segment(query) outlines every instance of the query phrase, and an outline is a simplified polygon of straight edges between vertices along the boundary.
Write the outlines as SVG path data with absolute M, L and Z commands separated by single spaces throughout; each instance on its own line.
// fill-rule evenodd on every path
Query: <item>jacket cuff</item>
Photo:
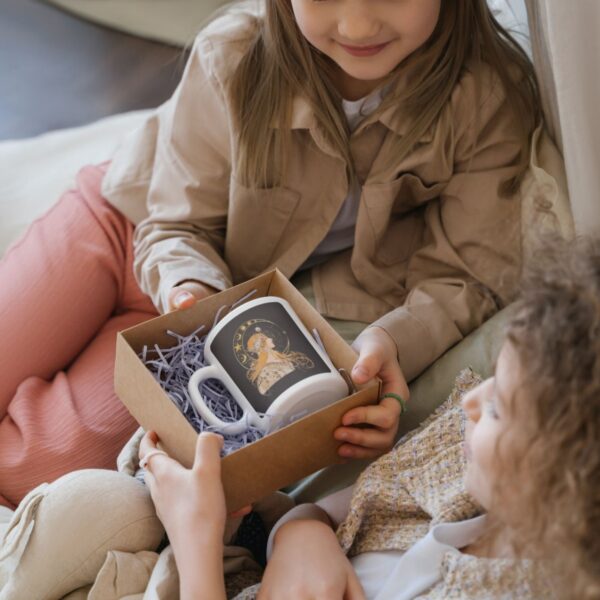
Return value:
M 407 308 L 403 306 L 388 313 L 373 323 L 370 327 L 377 326 L 383 328 L 394 340 L 397 347 L 399 363 L 407 382 L 413 380 L 429 366 L 451 346 L 460 341 L 463 337 L 458 327 L 447 318 L 442 321 L 432 316 L 426 320 L 417 317 Z

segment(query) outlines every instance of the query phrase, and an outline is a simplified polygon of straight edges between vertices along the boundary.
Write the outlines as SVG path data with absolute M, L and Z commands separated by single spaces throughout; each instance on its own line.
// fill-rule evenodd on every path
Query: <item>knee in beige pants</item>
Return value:
M 104 561 L 109 550 L 132 552 L 157 549 L 165 531 L 157 517 L 147 487 L 126 474 L 105 470 L 84 470 L 71 473 L 42 488 L 35 499 L 35 489 L 23 502 L 39 502 L 35 510 L 25 511 L 18 509 L 15 518 L 21 517 L 29 522 L 18 523 L 13 529 L 33 526 L 31 534 L 16 564 L 11 565 L 15 557 L 10 555 L 0 560 L 0 600 L 20 600 L 27 598 L 50 600 L 61 598 L 72 591 L 93 582 Z M 4 552 L 0 546 L 0 556 Z

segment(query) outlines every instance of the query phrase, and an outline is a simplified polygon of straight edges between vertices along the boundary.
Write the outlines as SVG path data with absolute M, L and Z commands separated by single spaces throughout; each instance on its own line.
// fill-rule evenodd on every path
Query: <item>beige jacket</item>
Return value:
M 397 342 L 400 364 L 409 380 L 512 299 L 521 263 L 521 197 L 499 198 L 499 184 L 515 174 L 520 147 L 517 128 L 504 93 L 488 69 L 466 70 L 437 125 L 423 136 L 412 154 L 390 169 L 384 168 L 386 152 L 395 137 L 405 135 L 410 123 L 393 118 L 393 110 L 367 118 L 352 135 L 351 148 L 363 189 L 356 226 L 355 245 L 313 269 L 312 278 L 317 307 L 325 316 L 377 324 L 387 330 Z M 168 291 L 181 280 L 196 279 L 221 290 L 276 266 L 289 278 L 327 234 L 348 193 L 347 169 L 341 157 L 328 145 L 305 98 L 294 99 L 290 162 L 283 187 L 250 191 L 231 176 L 236 157 L 236 138 L 225 84 L 256 31 L 256 18 L 242 12 L 223 16 L 198 35 L 179 88 L 116 153 L 103 184 L 103 195 L 137 225 L 135 240 L 135 270 L 139 282 L 161 312 L 165 310 Z

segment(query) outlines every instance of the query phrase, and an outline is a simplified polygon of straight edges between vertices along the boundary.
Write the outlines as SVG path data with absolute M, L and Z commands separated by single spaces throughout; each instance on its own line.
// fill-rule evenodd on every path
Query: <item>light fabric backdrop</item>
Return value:
M 580 234 L 600 234 L 600 97 L 600 0 L 527 0 L 534 58 L 544 97 L 544 106 L 550 130 L 564 155 L 568 180 L 569 193 L 576 230 Z
M 219 7 L 226 4 L 228 0 L 45 0 L 50 4 L 55 5 L 81 17 L 122 31 L 171 44 L 184 46 L 189 44 L 206 19 Z
M 50 208 L 65 190 L 74 185 L 76 172 L 84 165 L 98 163 L 109 159 L 124 136 L 142 123 L 150 111 L 136 111 L 106 118 L 86 126 L 52 132 L 30 139 L 0 142 L 0 258 L 11 242 L 15 240 L 26 228 L 29 223 Z

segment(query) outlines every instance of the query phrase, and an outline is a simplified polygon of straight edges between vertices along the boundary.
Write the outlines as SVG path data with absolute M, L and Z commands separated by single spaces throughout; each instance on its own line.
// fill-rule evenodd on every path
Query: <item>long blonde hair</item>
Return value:
M 251 363 L 251 367 L 247 373 L 248 379 L 253 382 L 257 379 L 260 373 L 267 363 L 269 358 L 269 352 L 267 348 L 267 344 L 268 336 L 260 332 L 252 335 L 248 340 L 246 347 L 252 354 L 256 355 L 256 359 Z M 271 349 L 271 355 L 282 361 L 286 361 L 287 359 L 286 355 L 274 349 Z
M 284 176 L 292 101 L 297 94 L 303 94 L 310 103 L 319 126 L 328 142 L 345 159 L 350 177 L 354 173 L 349 143 L 350 132 L 342 109 L 341 98 L 331 79 L 333 61 L 309 44 L 297 27 L 290 0 L 264 0 L 265 18 L 258 18 L 257 34 L 230 81 L 229 94 L 237 130 L 239 147 L 235 174 L 242 183 L 250 187 L 267 187 L 281 183 Z M 468 62 L 486 62 L 496 71 L 505 89 L 522 133 L 521 175 L 504 187 L 507 194 L 515 190 L 528 162 L 530 135 L 541 119 L 538 89 L 532 64 L 520 46 L 494 17 L 485 0 L 443 0 L 439 21 L 429 41 L 404 61 L 390 76 L 391 89 L 378 111 L 397 106 L 397 119 L 409 118 L 412 126 L 407 135 L 399 138 L 396 147 L 389 152 L 390 160 L 397 164 L 411 151 L 417 141 L 439 118 Z M 393 85 L 403 68 L 410 65 L 419 76 L 407 87 Z M 515 77 L 515 68 L 522 76 Z
M 287 351 L 282 352 L 278 351 L 273 347 L 270 349 L 267 348 L 267 340 L 272 339 L 261 331 L 252 335 L 248 340 L 246 346 L 247 350 L 256 356 L 252 363 L 250 368 L 247 373 L 247 377 L 250 381 L 255 382 L 263 368 L 265 367 L 270 357 L 274 357 L 280 361 L 285 362 L 295 368 L 312 369 L 314 365 L 313 361 L 307 356 L 301 352 Z

